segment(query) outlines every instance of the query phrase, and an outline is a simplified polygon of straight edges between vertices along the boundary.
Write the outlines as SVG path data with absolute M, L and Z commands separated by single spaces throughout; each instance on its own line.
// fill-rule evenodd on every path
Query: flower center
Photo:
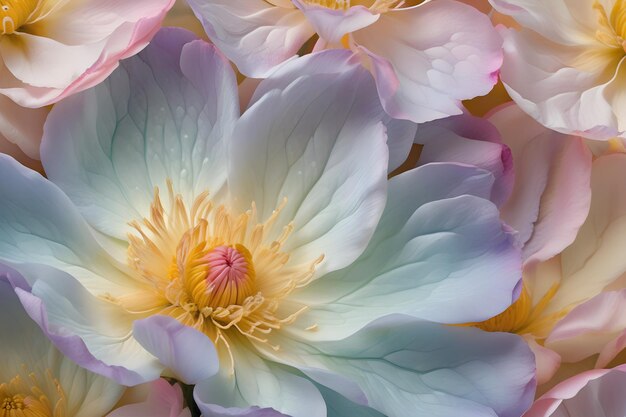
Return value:
M 66 408 L 66 399 L 65 394 L 57 380 L 52 375 L 51 371 L 48 370 L 44 378 L 40 379 L 33 373 L 29 373 L 24 368 L 24 373 L 28 377 L 23 377 L 19 375 L 15 376 L 9 383 L 0 383 L 0 417 L 64 417 Z M 51 393 L 55 401 L 51 401 L 49 396 Z
M 280 302 L 295 289 L 307 285 L 312 279 L 316 266 L 324 256 L 303 264 L 290 262 L 290 256 L 282 250 L 294 227 L 291 223 L 278 230 L 275 224 L 286 203 L 286 199 L 265 222 L 258 222 L 255 204 L 248 211 L 241 213 L 233 212 L 223 205 L 216 206 L 205 192 L 198 196 L 188 208 L 180 194 L 175 194 L 172 184 L 168 181 L 169 208 L 165 210 L 157 187 L 150 212 L 150 217 L 130 223 L 138 234 L 129 234 L 128 263 L 138 274 L 137 279 L 146 284 L 146 294 L 115 299 L 109 295 L 104 297 L 135 313 L 168 315 L 207 334 L 215 343 L 230 352 L 229 339 L 241 339 L 236 335 L 242 335 L 252 343 L 268 343 L 267 334 L 293 322 L 305 307 L 288 307 Z
M 594 0 L 593 8 L 598 14 L 598 22 L 600 27 L 596 32 L 596 38 L 608 47 L 622 49 L 626 51 L 626 0 L 616 0 L 609 16 L 603 5 L 598 0 Z
M 38 6 L 39 0 L 0 0 L 0 18 L 2 22 L 2 30 L 0 34 L 11 34 L 18 30 L 19 27 L 26 23 Z
M 346 10 L 353 6 L 361 5 L 375 12 L 385 12 L 393 8 L 402 6 L 405 1 L 399 0 L 303 0 L 310 5 L 315 5 L 335 10 Z

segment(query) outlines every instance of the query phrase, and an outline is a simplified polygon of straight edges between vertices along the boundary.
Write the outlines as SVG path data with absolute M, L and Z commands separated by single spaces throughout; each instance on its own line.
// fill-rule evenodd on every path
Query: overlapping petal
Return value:
M 93 227 L 118 239 L 125 239 L 130 229 L 128 222 L 142 217 L 148 212 L 155 186 L 166 191 L 166 180 L 171 180 L 177 191 L 190 197 L 207 189 L 215 196 L 225 193 L 226 173 L 226 147 L 223 140 L 228 137 L 239 112 L 235 78 L 226 61 L 217 51 L 201 41 L 193 42 L 195 36 L 183 30 L 163 30 L 140 57 L 125 61 L 120 69 L 104 83 L 84 94 L 69 98 L 55 107 L 46 126 L 42 148 L 42 160 L 48 177 L 65 191 Z

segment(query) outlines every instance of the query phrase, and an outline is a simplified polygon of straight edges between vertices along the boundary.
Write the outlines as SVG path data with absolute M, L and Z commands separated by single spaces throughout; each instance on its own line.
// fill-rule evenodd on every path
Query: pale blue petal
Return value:
M 449 326 L 417 321 L 406 316 L 389 316 L 371 324 L 355 334 L 339 341 L 306 343 L 285 338 L 274 340 L 281 343 L 281 351 L 273 357 L 299 369 L 313 379 L 317 378 L 307 370 L 317 367 L 339 374 L 356 382 L 366 394 L 369 406 L 390 417 L 422 416 L 435 417 L 461 416 L 466 417 L 519 417 L 532 403 L 535 386 L 535 357 L 521 337 L 506 333 L 488 333 L 475 328 Z
M 327 417 L 386 417 L 376 410 L 365 406 L 354 403 L 344 397 L 336 392 L 321 385 L 316 385 L 324 398 L 327 408 Z
M 298 320 L 298 326 L 292 326 L 287 329 L 305 338 L 338 338 L 357 330 L 371 321 L 388 314 L 401 313 L 423 319 L 447 323 L 464 323 L 484 320 L 497 314 L 509 306 L 514 298 L 514 291 L 521 277 L 521 257 L 512 235 L 502 224 L 496 207 L 488 200 L 493 182 L 493 174 L 477 168 L 453 164 L 430 164 L 399 175 L 390 181 L 387 207 L 376 232 L 364 254 L 350 267 L 319 279 L 292 296 L 310 307 Z M 317 325 L 314 331 L 298 330 Z
M 58 187 L 37 173 L 25 167 L 6 155 L 0 155 L 0 220 L 0 262 L 10 265 L 19 272 L 31 283 L 38 279 L 42 266 L 47 266 L 62 270 L 74 276 L 90 289 L 95 291 L 115 293 L 122 289 L 121 285 L 123 273 L 115 267 L 115 263 L 95 240 L 92 231 L 68 198 Z
M 286 197 L 287 202 L 274 226 L 278 234 L 283 226 L 293 221 L 294 231 L 283 247 L 294 264 L 309 263 L 323 254 L 325 259 L 318 267 L 318 275 L 348 265 L 364 250 L 382 213 L 386 196 L 388 155 L 384 122 L 386 117 L 380 105 L 372 76 L 359 65 L 358 59 L 346 51 L 326 51 L 306 58 L 294 60 L 259 84 L 252 103 L 237 124 L 230 148 L 229 185 L 236 205 L 246 210 L 254 200 L 261 220 L 267 218 Z M 335 67 L 346 70 L 335 73 Z M 294 68 L 300 69 L 296 77 Z
M 246 416 L 255 417 L 259 416 L 278 417 L 283 414 L 293 417 L 326 417 L 326 409 L 324 401 L 319 391 L 312 382 L 301 376 L 294 374 L 292 369 L 262 359 L 257 352 L 243 346 L 244 341 L 239 340 L 240 344 L 231 344 L 234 358 L 234 374 L 231 370 L 228 358 L 221 358 L 222 369 L 217 375 L 197 385 L 194 391 L 194 397 L 202 410 L 210 416 Z
M 142 219 L 148 212 L 156 185 L 165 191 L 167 178 L 173 180 L 175 191 L 188 195 L 208 190 L 214 195 L 224 192 L 226 177 L 225 142 L 239 113 L 236 81 L 231 66 L 214 47 L 182 29 L 163 29 L 152 41 L 149 46 L 135 57 L 122 61 L 119 68 L 103 83 L 90 90 L 73 96 L 55 106 L 47 121 L 42 146 L 42 161 L 50 179 L 63 189 L 95 228 L 123 240 L 129 230 L 128 221 Z

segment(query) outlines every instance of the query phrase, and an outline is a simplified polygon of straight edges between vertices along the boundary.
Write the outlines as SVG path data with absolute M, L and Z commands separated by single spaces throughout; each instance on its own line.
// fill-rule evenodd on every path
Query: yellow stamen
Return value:
M 548 290 L 536 304 L 533 305 L 532 296 L 525 285 L 519 298 L 507 309 L 501 313 L 485 321 L 476 323 L 470 323 L 466 325 L 477 327 L 483 330 L 493 332 L 505 332 L 521 334 L 531 334 L 540 340 L 547 337 L 552 328 L 560 319 L 566 315 L 569 309 L 565 309 L 552 314 L 545 315 L 543 314 L 552 299 L 556 294 L 560 285 L 556 283 Z
M 5 34 L 11 34 L 18 30 L 23 25 L 28 22 L 38 6 L 39 0 L 0 0 L 0 20 L 2 23 L 2 28 L 0 35 Z
M 148 296 L 111 299 L 111 294 L 100 297 L 119 305 L 134 313 L 168 315 L 205 333 L 232 358 L 231 345 L 241 334 L 250 342 L 267 344 L 276 351 L 279 347 L 270 344 L 268 334 L 294 322 L 307 306 L 292 306 L 288 309 L 281 307 L 281 301 L 296 289 L 308 284 L 313 277 L 317 266 L 323 259 L 323 255 L 305 264 L 290 264 L 290 255 L 282 250 L 295 227 L 291 222 L 278 231 L 274 225 L 287 202 L 286 198 L 264 222 L 258 222 L 255 203 L 246 212 L 233 212 L 223 205 L 215 205 L 207 191 L 196 197 L 189 209 L 185 204 L 182 196 L 174 192 L 172 183 L 167 181 L 169 208 L 164 208 L 158 187 L 155 191 L 149 218 L 130 222 L 136 233 L 129 234 L 128 263 L 138 274 L 137 279 L 144 283 Z
M 626 51 L 626 1 L 622 0 L 616 0 L 609 16 L 603 5 L 597 0 L 595 0 L 592 7 L 598 13 L 598 18 L 599 28 L 596 32 L 596 38 L 605 45 L 611 48 L 617 48 Z
M 347 10 L 353 6 L 363 6 L 375 12 L 380 13 L 385 12 L 391 9 L 402 6 L 405 1 L 397 0 L 304 0 L 307 4 L 319 6 L 335 10 Z
M 54 378 L 51 371 L 47 370 L 43 378 L 40 378 L 36 375 L 27 371 L 24 365 L 22 369 L 25 378 L 21 375 L 17 375 L 7 383 L 0 383 L 0 417 L 65 417 L 67 409 L 67 400 L 64 392 L 57 379 Z

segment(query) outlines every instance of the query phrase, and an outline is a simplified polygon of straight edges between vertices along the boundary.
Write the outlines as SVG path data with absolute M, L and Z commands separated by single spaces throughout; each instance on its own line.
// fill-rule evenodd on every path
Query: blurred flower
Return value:
M 626 389 L 626 367 L 618 367 L 613 369 L 600 369 L 588 371 L 574 376 L 561 383 L 539 398 L 524 415 L 524 417 L 547 417 L 551 416 L 558 417 L 620 417 L 626 415 L 626 400 L 623 393 Z
M 516 417 L 529 406 L 534 390 L 534 363 L 530 352 L 519 337 L 448 325 L 486 319 L 510 306 L 521 276 L 520 254 L 510 233 L 502 226 L 497 208 L 490 202 L 494 178 L 487 170 L 460 164 L 428 164 L 388 180 L 388 159 L 400 161 L 407 150 L 392 143 L 399 131 L 412 140 L 414 132 L 390 122 L 380 106 L 373 78 L 349 50 L 326 51 L 290 62 L 258 85 L 245 112 L 240 116 L 235 76 L 229 64 L 212 46 L 181 30 L 163 30 L 138 57 L 125 60 L 105 83 L 55 105 L 46 124 L 41 157 L 50 181 L 0 156 L 0 193 L 12 199 L 0 201 L 0 259 L 17 269 L 33 286 L 22 302 L 56 345 L 81 365 L 130 385 L 156 378 L 163 372 L 195 386 L 194 397 L 204 415 L 323 417 L 330 410 L 351 410 L 358 416 L 450 415 L 469 410 L 476 416 Z
M 15 291 L 4 276 L 0 281 L 0 350 L 2 354 L 0 361 L 0 416 L 7 417 L 84 417 L 102 416 L 112 409 L 122 395 L 124 388 L 113 381 L 85 370 L 61 354 L 47 339 L 36 324 L 28 317 L 17 297 L 25 290 L 18 287 Z
M 398 0 L 367 0 L 361 1 L 333 0 L 188 0 L 202 22 L 209 37 L 237 66 L 244 75 L 263 79 L 278 65 L 295 55 L 315 33 L 319 36 L 314 51 L 331 48 L 348 48 L 358 54 L 364 66 L 374 75 L 380 98 L 387 113 L 395 118 L 422 122 L 462 113 L 460 101 L 488 93 L 497 81 L 497 73 L 502 61 L 501 40 L 487 17 L 474 8 L 452 0 L 427 1 L 413 7 Z
M 143 48 L 158 29 L 167 11 L 173 5 L 174 0 L 3 0 L 0 5 L 0 94 L 7 96 L 20 105 L 26 107 L 42 107 L 97 84 L 107 77 L 117 66 L 119 60 L 133 55 Z
M 546 127 L 560 132 L 579 135 L 594 139 L 609 139 L 616 136 L 623 136 L 626 129 L 626 103 L 623 99 L 625 77 L 622 66 L 625 50 L 626 27 L 622 17 L 626 11 L 626 2 L 619 0 L 583 0 L 579 1 L 557 0 L 490 0 L 497 10 L 514 18 L 523 28 L 519 31 L 514 29 L 503 30 L 505 57 L 501 75 L 509 93 L 519 106 Z

